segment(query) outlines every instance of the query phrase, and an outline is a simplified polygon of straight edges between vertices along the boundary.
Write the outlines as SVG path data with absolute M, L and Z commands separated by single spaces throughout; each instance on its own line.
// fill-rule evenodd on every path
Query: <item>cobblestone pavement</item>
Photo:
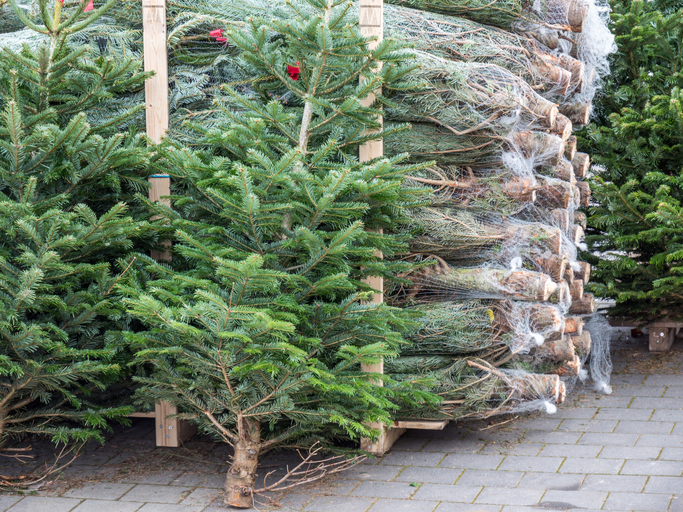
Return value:
M 683 512 L 683 373 L 679 370 L 683 357 L 683 343 L 677 342 L 674 352 L 664 355 L 650 355 L 644 349 L 645 340 L 627 340 L 616 345 L 613 395 L 598 395 L 587 389 L 575 389 L 573 399 L 555 414 L 521 418 L 511 421 L 503 417 L 446 428 L 442 431 L 412 431 L 401 438 L 387 456 L 369 461 L 331 479 L 256 503 L 260 510 L 325 512 L 525 512 L 534 510 Z M 133 427 L 118 431 L 105 446 L 93 447 L 56 481 L 22 495 L 0 495 L 0 512 L 215 512 L 226 509 L 221 505 L 220 493 L 228 455 L 226 448 L 198 440 L 188 444 L 185 450 L 154 449 L 151 422 L 137 421 Z M 265 458 L 263 472 L 278 467 L 288 454 L 276 454 Z

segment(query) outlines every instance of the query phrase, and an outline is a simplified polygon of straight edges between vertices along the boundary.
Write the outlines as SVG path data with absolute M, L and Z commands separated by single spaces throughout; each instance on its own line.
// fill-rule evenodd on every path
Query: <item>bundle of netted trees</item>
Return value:
M 388 286 L 386 300 L 397 306 L 414 309 L 419 320 L 401 357 L 386 361 L 385 370 L 397 380 L 420 384 L 444 398 L 441 405 L 416 409 L 407 406 L 399 412 L 398 419 L 451 419 L 486 416 L 503 412 L 552 409 L 564 400 L 568 384 L 586 374 L 581 370 L 590 350 L 591 338 L 580 317 L 595 311 L 594 297 L 582 291 L 590 276 L 590 265 L 576 260 L 587 219 L 577 209 L 588 204 L 591 192 L 585 180 L 590 164 L 589 155 L 577 152 L 573 128 L 588 124 L 592 99 L 606 70 L 611 41 L 601 9 L 591 0 L 547 0 L 531 3 L 514 0 L 474 1 L 452 0 L 393 0 L 384 8 L 385 37 L 410 42 L 421 66 L 384 89 L 386 134 L 384 148 L 388 156 L 409 153 L 409 161 L 431 164 L 407 177 L 403 186 L 431 190 L 428 206 L 410 209 L 405 230 L 416 232 L 404 260 L 416 263 L 401 281 Z M 256 83 L 238 47 L 228 44 L 223 32 L 255 15 L 277 16 L 286 9 L 284 0 L 248 0 L 241 2 L 170 0 L 168 13 L 172 135 L 190 145 L 198 124 L 208 133 L 217 112 L 215 99 L 225 85 L 246 95 L 277 98 L 285 108 L 301 108 L 293 97 L 262 77 Z M 129 1 L 78 36 L 117 54 L 142 51 L 140 3 Z M 0 13 L 0 33 L 10 39 L 15 17 Z M 296 81 L 305 63 L 293 62 L 280 71 Z M 391 127 L 411 123 L 410 131 L 392 132 Z M 239 115 L 240 102 L 231 102 L 232 115 Z

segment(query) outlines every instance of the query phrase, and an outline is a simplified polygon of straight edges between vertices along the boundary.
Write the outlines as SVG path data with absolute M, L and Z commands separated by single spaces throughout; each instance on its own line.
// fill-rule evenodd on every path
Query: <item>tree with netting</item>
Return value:
M 664 0 L 648 2 L 621 0 L 612 3 L 612 18 L 618 51 L 612 58 L 611 79 L 599 96 L 596 106 L 596 121 L 585 131 L 582 143 L 594 156 L 593 205 L 590 209 L 588 240 L 591 252 L 584 257 L 595 265 L 593 289 L 597 295 L 617 300 L 609 313 L 616 316 L 627 316 L 648 321 L 667 316 L 680 319 L 683 315 L 683 222 L 683 171 L 681 165 L 683 161 L 683 116 L 681 87 L 683 83 L 683 11 L 674 3 Z
M 191 149 L 172 139 L 161 145 L 159 165 L 174 179 L 173 207 L 154 206 L 154 214 L 165 218 L 178 230 L 173 252 L 173 270 L 150 260 L 135 270 L 136 279 L 121 287 L 133 317 L 145 324 L 147 331 L 123 333 L 127 344 L 143 349 L 137 358 L 155 368 L 149 378 L 141 379 L 140 400 L 148 405 L 161 398 L 174 404 L 203 431 L 234 447 L 234 457 L 226 478 L 226 504 L 251 507 L 259 456 L 278 446 L 306 446 L 318 440 L 377 438 L 377 426 L 391 421 L 400 396 L 411 403 L 436 399 L 407 383 L 398 384 L 380 374 L 362 371 L 361 364 L 373 364 L 397 354 L 413 313 L 371 302 L 374 291 L 365 279 L 374 275 L 390 279 L 410 268 L 396 256 L 406 252 L 409 233 L 396 234 L 405 209 L 418 205 L 424 191 L 402 185 L 405 176 L 418 167 L 401 165 L 401 158 L 380 158 L 366 163 L 358 160 L 359 145 L 385 135 L 379 120 L 382 98 L 367 106 L 369 95 L 398 80 L 413 68 L 408 52 L 389 39 L 369 50 L 368 38 L 361 36 L 351 2 L 307 0 L 288 7 L 287 17 L 249 20 L 244 28 L 223 33 L 241 54 L 240 65 L 249 70 L 250 83 L 226 86 L 217 99 L 211 126 L 187 126 L 196 146 Z
M 122 369 L 106 339 L 107 329 L 123 326 L 120 302 L 114 299 L 116 285 L 127 270 L 119 262 L 142 236 L 150 237 L 145 217 L 135 218 L 124 202 L 146 188 L 146 169 L 150 156 L 144 139 L 124 129 L 136 109 L 122 110 L 104 120 L 100 108 L 120 93 L 141 88 L 147 75 L 142 72 L 140 58 L 111 59 L 89 47 L 71 45 L 67 37 L 84 29 L 115 2 L 85 13 L 86 4 L 40 1 L 41 19 L 28 18 L 14 0 L 9 0 L 18 20 L 41 37 L 42 43 L 16 51 L 0 48 L 0 447 L 28 435 L 46 435 L 58 443 L 99 440 L 109 418 L 124 419 L 131 408 L 98 405 L 89 399 L 117 379 Z

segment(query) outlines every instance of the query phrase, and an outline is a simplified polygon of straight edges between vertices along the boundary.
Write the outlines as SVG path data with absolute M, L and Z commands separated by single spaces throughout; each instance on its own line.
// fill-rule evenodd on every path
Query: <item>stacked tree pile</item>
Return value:
M 590 189 L 584 181 L 589 165 L 589 155 L 577 152 L 573 129 L 588 122 L 593 95 L 605 69 L 608 32 L 597 7 L 589 0 L 558 0 L 529 3 L 504 0 L 489 2 L 399 0 L 385 7 L 385 36 L 412 42 L 422 67 L 385 92 L 387 98 L 385 150 L 389 156 L 408 153 L 413 162 L 434 162 L 430 166 L 409 176 L 404 186 L 432 189 L 430 205 L 407 212 L 411 221 L 406 230 L 416 231 L 408 258 L 420 268 L 405 275 L 404 283 L 390 288 L 388 298 L 393 304 L 416 309 L 420 326 L 410 337 L 413 345 L 399 358 L 386 362 L 386 370 L 398 379 L 419 382 L 444 397 L 442 408 L 403 411 L 402 418 L 455 418 L 534 409 L 550 410 L 564 399 L 567 381 L 578 377 L 590 347 L 590 337 L 579 316 L 594 312 L 594 298 L 582 290 L 590 275 L 590 266 L 577 260 L 577 249 L 581 244 L 586 217 L 576 209 L 589 203 Z M 174 134 L 186 136 L 185 122 L 201 120 L 206 130 L 210 130 L 218 86 L 227 85 L 248 95 L 277 97 L 280 92 L 267 81 L 255 83 L 239 51 L 228 44 L 222 32 L 254 15 L 265 14 L 277 18 L 285 2 L 252 0 L 235 5 L 217 0 L 201 2 L 169 1 L 169 57 Z M 141 11 L 137 2 L 123 2 L 122 8 L 86 33 L 99 51 L 141 52 Z M 296 81 L 304 63 L 290 62 L 280 71 Z M 410 122 L 411 131 L 392 134 L 390 127 Z M 301 107 L 286 94 L 279 97 L 286 107 Z

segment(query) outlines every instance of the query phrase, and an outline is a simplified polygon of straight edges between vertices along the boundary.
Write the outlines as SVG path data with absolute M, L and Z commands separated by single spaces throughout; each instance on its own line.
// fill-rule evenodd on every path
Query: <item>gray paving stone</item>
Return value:
M 474 486 L 514 487 L 519 483 L 524 473 L 515 471 L 508 471 L 496 470 L 498 471 L 485 470 L 467 469 L 457 481 L 457 485 Z
M 668 494 L 670 495 L 680 491 L 681 491 L 682 487 L 681 477 L 655 476 L 651 476 L 648 480 L 645 490 L 646 493 L 655 493 Z
M 522 471 L 545 472 L 555 473 L 563 462 L 563 458 L 557 457 L 535 457 L 513 456 L 507 456 L 499 468 L 501 470 L 515 470 Z
M 193 487 L 198 486 L 212 488 L 223 488 L 225 481 L 225 473 L 221 472 L 216 472 L 215 474 L 211 474 L 194 472 L 188 472 L 181 475 L 176 479 L 172 481 L 170 485 Z
M 480 493 L 482 489 L 481 485 L 477 486 L 455 485 L 431 484 L 422 484 L 413 497 L 412 500 L 441 501 L 467 503 L 471 503 Z
M 463 469 L 440 468 L 412 467 L 406 467 L 395 479 L 395 481 L 408 482 L 433 483 L 446 484 L 454 484 L 458 477 L 463 473 Z
M 600 408 L 594 419 L 607 420 L 612 419 L 619 420 L 648 421 L 654 412 L 654 408 L 646 409 L 636 409 L 614 408 Z
M 667 447 L 679 447 L 683 448 L 683 435 L 679 436 L 673 435 L 642 434 L 639 438 L 636 446 L 644 446 Z
M 375 498 L 399 498 L 403 499 L 408 498 L 416 491 L 416 488 L 405 482 L 386 482 L 364 481 L 357 485 L 350 494 L 354 496 Z
M 435 512 L 499 512 L 503 506 L 497 505 L 468 504 L 458 503 L 452 503 L 442 502 L 437 508 Z
M 679 375 L 650 375 L 645 379 L 644 384 L 650 386 L 683 386 L 683 378 Z
M 629 396 L 633 397 L 637 396 L 660 397 L 664 395 L 666 388 L 665 386 L 652 386 L 638 385 L 636 386 L 614 387 L 613 390 L 613 394 L 620 396 Z
M 650 421 L 668 421 L 679 422 L 683 421 L 683 410 L 658 409 L 654 411 Z
M 445 459 L 440 463 L 440 467 L 445 467 L 469 469 L 496 469 L 504 458 L 503 456 L 499 455 L 465 454 L 456 453 L 447 455 Z
M 140 509 L 143 505 L 142 503 L 116 501 L 98 500 L 85 500 L 71 512 L 135 512 Z
M 642 492 L 648 477 L 642 476 L 616 475 L 587 475 L 580 490 L 583 491 L 596 491 L 619 492 Z
M 327 478 L 320 482 L 317 482 L 311 485 L 300 487 L 300 492 L 310 494 L 320 494 L 340 496 L 347 496 L 359 483 L 357 480 L 339 479 L 332 477 L 331 478 Z
M 671 422 L 635 421 L 621 420 L 614 431 L 618 433 L 654 434 L 670 434 L 672 431 L 675 424 Z
M 662 450 L 657 447 L 634 447 L 612 446 L 605 446 L 601 451 L 598 458 L 613 459 L 622 459 L 626 460 L 630 459 L 649 460 L 657 459 Z
M 585 400 L 581 401 L 581 406 L 588 407 L 594 407 L 623 408 L 627 408 L 634 398 L 626 396 L 617 396 L 595 395 L 587 395 Z
M 630 405 L 630 409 L 651 409 L 653 408 L 658 409 L 681 410 L 681 401 L 676 398 L 666 398 L 644 397 L 635 397 Z
M 565 419 L 558 428 L 558 431 L 583 432 L 597 432 L 606 433 L 613 432 L 617 425 L 617 420 L 612 420 L 598 419 L 594 420 L 572 419 Z
M 146 503 L 140 508 L 138 512 L 201 512 L 206 508 L 203 506 L 170 504 L 150 503 Z
M 141 484 L 134 487 L 120 498 L 121 501 L 148 502 L 170 504 L 179 503 L 184 497 L 188 495 L 191 488 L 187 487 Z
M 661 475 L 670 476 L 681 476 L 683 473 L 683 462 L 679 461 L 661 461 L 639 460 L 626 461 L 620 474 L 644 475 L 649 476 L 657 476 Z
M 78 499 L 34 496 L 27 496 L 9 508 L 7 512 L 68 512 L 75 508 L 82 500 Z
M 209 488 L 196 488 L 185 498 L 184 498 L 181 504 L 185 505 L 202 506 L 207 506 L 222 496 L 222 490 Z
M 22 496 L 0 495 L 0 511 L 4 511 L 22 499 Z
M 423 447 L 422 451 L 427 452 L 463 453 L 475 453 L 482 449 L 486 445 L 485 441 L 462 440 L 444 439 L 431 439 L 428 444 Z
M 308 512 L 364 512 L 373 504 L 375 500 L 371 498 L 351 497 L 345 497 L 342 503 L 338 497 L 322 496 L 316 496 L 307 504 L 304 510 Z
M 579 459 L 567 458 L 558 471 L 561 473 L 588 474 L 618 474 L 624 463 L 624 460 L 612 459 Z
M 683 387 L 679 386 L 675 386 L 677 387 L 669 387 L 666 391 L 663 396 L 666 398 L 679 398 L 683 397 Z
M 600 409 L 594 408 L 586 407 L 587 408 L 568 407 L 564 406 L 559 408 L 555 414 L 559 418 L 582 419 L 593 419 Z
M 351 479 L 385 481 L 391 481 L 401 472 L 403 468 L 399 466 L 382 466 L 359 464 L 339 474 L 339 477 L 343 479 Z
M 683 436 L 683 423 L 679 422 L 680 423 L 677 423 L 671 433 L 673 435 Z
M 663 448 L 659 457 L 660 460 L 666 460 L 683 461 L 683 448 L 676 448 L 666 447 Z
M 282 497 L 277 499 L 277 501 L 281 506 L 297 510 L 301 510 L 307 503 L 311 501 L 312 496 L 308 494 L 301 494 L 296 492 L 292 492 Z M 223 510 L 225 510 L 225 506 L 223 506 Z
M 539 507 L 547 508 L 599 508 L 608 496 L 608 492 L 588 491 L 571 491 L 549 490 L 544 495 Z
M 672 498 L 669 510 L 669 512 L 683 512 L 683 494 L 677 494 L 672 497 Z
M 588 445 L 560 445 L 546 444 L 539 455 L 542 456 L 576 457 L 579 458 L 596 458 L 603 448 L 602 446 Z
M 147 473 L 143 475 L 128 475 L 121 479 L 120 482 L 139 484 L 146 484 L 167 485 L 176 480 L 184 473 L 180 471 L 167 471 L 161 470 Z
M 671 499 L 669 496 L 652 494 L 629 493 L 611 492 L 603 507 L 604 510 L 622 510 L 645 511 L 663 512 L 667 510 L 669 504 Z
M 540 473 L 526 473 L 517 487 L 523 488 L 547 490 L 559 490 L 574 491 L 579 489 L 584 479 L 584 475 L 572 474 Z
M 514 455 L 535 456 L 537 455 L 545 445 L 542 443 L 514 443 L 510 444 L 488 443 L 479 453 L 486 454 Z
M 565 512 L 566 509 L 562 508 L 554 508 L 546 506 L 540 507 L 535 507 L 513 506 L 504 506 L 502 512 L 539 512 L 539 510 L 546 512 Z
M 122 484 L 106 482 L 85 485 L 72 489 L 63 494 L 63 497 L 78 498 L 92 498 L 102 500 L 115 500 L 119 498 L 133 487 L 133 484 Z
M 538 443 L 561 444 L 575 444 L 581 436 L 581 433 L 575 432 L 562 432 L 528 431 L 524 436 L 523 441 Z
M 439 452 L 421 452 L 400 451 L 396 452 L 392 452 L 385 456 L 380 463 L 380 465 L 407 466 L 418 466 L 435 467 L 444 458 L 444 454 Z
M 499 505 L 521 505 L 526 506 L 535 505 L 539 502 L 545 491 L 532 489 L 514 489 L 491 487 L 485 487 L 474 502 L 477 503 Z
M 594 445 L 630 446 L 634 446 L 639 438 L 638 434 L 628 434 L 606 433 L 584 433 L 581 437 L 577 444 Z
M 402 500 L 380 499 L 369 509 L 369 512 L 433 512 L 440 503 L 437 502 Z
M 543 417 L 527 419 L 521 419 L 514 422 L 515 428 L 526 430 L 534 430 L 553 431 L 558 428 L 563 420 L 563 418 L 559 418 L 554 416 L 552 417 Z

